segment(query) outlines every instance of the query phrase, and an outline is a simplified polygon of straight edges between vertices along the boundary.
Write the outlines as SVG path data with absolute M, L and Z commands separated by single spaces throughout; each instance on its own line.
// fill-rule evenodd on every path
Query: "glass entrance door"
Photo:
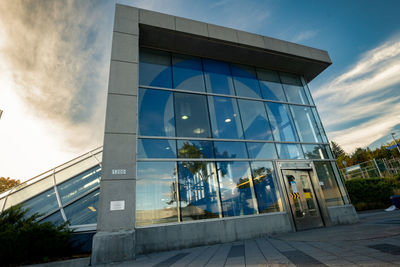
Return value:
M 318 206 L 318 203 L 315 196 L 314 191 L 311 184 L 309 172 L 308 170 L 282 170 L 283 177 L 285 182 L 286 189 L 289 197 L 289 201 L 291 209 L 296 226 L 296 230 L 303 230 L 313 228 L 322 227 L 323 223 Z

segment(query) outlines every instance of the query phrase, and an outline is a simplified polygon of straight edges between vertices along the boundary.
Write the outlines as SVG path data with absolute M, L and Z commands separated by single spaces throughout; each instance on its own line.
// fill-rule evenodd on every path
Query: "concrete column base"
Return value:
M 345 224 L 351 224 L 359 222 L 359 219 L 356 211 L 353 205 L 345 205 L 341 206 L 338 206 L 328 207 L 328 211 L 331 219 L 332 225 Z
M 93 239 L 93 243 L 91 261 L 91 265 L 103 264 L 133 260 L 135 259 L 135 230 L 123 230 L 125 231 L 109 232 L 98 232 L 94 235 Z

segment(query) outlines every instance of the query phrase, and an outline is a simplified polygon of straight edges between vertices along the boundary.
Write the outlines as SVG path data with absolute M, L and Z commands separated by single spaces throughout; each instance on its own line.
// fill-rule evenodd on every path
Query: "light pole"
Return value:
M 400 149 L 396 140 L 394 136 L 395 134 L 396 133 L 391 133 L 391 135 L 396 145 L 398 151 L 400 154 Z
M 3 111 L 4 110 L 0 110 L 0 120 L 3 112 Z

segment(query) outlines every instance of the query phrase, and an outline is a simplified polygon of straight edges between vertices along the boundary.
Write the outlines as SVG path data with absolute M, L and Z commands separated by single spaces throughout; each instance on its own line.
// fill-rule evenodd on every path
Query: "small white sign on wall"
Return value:
M 125 175 L 126 173 L 126 169 L 112 169 L 112 174 L 115 175 Z
M 110 211 L 123 210 L 125 210 L 125 201 L 123 200 L 121 201 L 110 201 Z

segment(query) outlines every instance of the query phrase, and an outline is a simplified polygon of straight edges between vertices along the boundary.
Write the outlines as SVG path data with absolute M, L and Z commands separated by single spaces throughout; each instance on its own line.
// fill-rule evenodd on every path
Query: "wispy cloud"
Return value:
M 386 134 L 396 125 L 400 123 L 400 96 L 398 92 L 400 85 L 400 35 L 395 36 L 377 47 L 366 52 L 353 66 L 333 80 L 319 87 L 314 94 L 315 100 L 320 108 L 320 112 L 331 138 L 341 144 L 345 150 L 350 151 L 357 147 L 365 147 Z M 343 125 L 352 125 L 347 127 L 343 130 Z M 358 120 L 363 123 L 351 123 Z
M 310 39 L 316 36 L 318 32 L 317 30 L 308 30 L 300 32 L 299 33 L 295 35 L 291 41 L 295 43 L 297 43 L 305 41 Z

